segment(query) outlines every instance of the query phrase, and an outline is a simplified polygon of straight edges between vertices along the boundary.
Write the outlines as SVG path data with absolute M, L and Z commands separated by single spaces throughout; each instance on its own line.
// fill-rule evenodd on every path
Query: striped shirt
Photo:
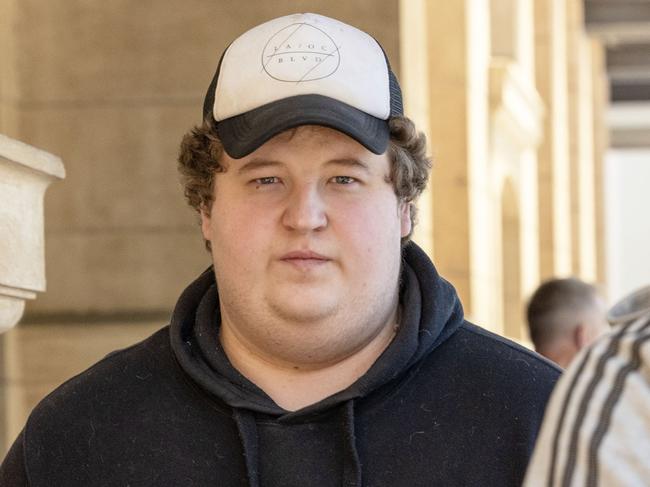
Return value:
M 650 314 L 619 326 L 580 353 L 573 361 L 558 383 L 551 397 L 523 487 L 573 487 L 580 486 L 625 487 L 650 486 Z

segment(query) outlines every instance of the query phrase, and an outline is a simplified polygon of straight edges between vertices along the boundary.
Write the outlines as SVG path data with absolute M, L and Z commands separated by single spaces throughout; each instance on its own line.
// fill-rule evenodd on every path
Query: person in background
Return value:
M 553 393 L 526 477 L 523 487 L 647 487 L 650 483 L 650 285 L 629 295 L 612 308 L 607 316 L 613 327 L 610 332 L 582 350 L 564 373 Z
M 280 17 L 256 26 L 232 42 L 223 54 L 207 92 L 199 124 L 184 137 L 178 161 L 186 197 L 197 214 L 213 265 L 195 279 L 180 296 L 169 325 L 136 346 L 114 353 L 56 390 L 36 407 L 0 469 L 0 485 L 13 487 L 166 486 L 477 486 L 518 487 L 522 482 L 547 402 L 561 370 L 531 351 L 466 321 L 458 295 L 451 284 L 439 276 L 428 256 L 410 239 L 415 217 L 415 201 L 427 183 L 430 166 L 424 137 L 404 114 L 400 88 L 383 49 L 372 36 L 334 19 L 308 13 Z
M 529 301 L 526 313 L 530 336 L 537 352 L 565 368 L 579 351 L 609 329 L 606 319 L 606 306 L 596 287 L 575 278 L 551 279 L 543 282 L 533 294 Z

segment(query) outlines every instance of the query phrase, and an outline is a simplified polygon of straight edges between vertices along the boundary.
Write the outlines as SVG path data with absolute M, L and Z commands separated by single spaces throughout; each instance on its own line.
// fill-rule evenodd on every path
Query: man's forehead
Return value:
M 316 125 L 302 125 L 284 131 L 268 140 L 252 153 L 239 159 L 233 159 L 224 152 L 223 159 L 233 161 L 238 161 L 238 167 L 252 160 L 273 160 L 275 155 L 288 151 L 292 151 L 299 148 L 303 149 L 314 150 L 319 156 L 331 159 L 346 159 L 371 158 L 376 155 L 367 149 L 354 139 L 343 133 L 332 128 Z
M 301 125 L 284 131 L 273 137 L 262 146 L 262 147 L 270 142 L 279 144 L 289 142 L 297 138 L 309 138 L 316 142 L 327 143 L 333 140 L 344 140 L 363 148 L 363 146 L 347 135 L 335 129 L 329 127 L 318 125 Z

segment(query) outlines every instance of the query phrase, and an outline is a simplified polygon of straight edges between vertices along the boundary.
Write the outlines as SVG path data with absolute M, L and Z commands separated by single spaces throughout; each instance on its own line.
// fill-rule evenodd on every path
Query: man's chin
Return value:
M 319 300 L 311 300 L 303 296 L 296 296 L 292 299 L 274 300 L 270 303 L 272 309 L 278 317 L 285 321 L 298 323 L 313 324 L 319 323 L 335 315 L 338 307 L 330 299 L 325 302 L 319 302 Z

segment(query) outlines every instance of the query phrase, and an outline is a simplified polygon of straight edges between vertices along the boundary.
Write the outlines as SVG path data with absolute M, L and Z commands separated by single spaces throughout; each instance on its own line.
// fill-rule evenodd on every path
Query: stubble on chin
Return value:
M 397 306 L 397 286 L 394 294 L 386 296 L 375 296 L 375 299 L 359 298 L 348 302 L 345 307 L 338 304 L 331 304 L 319 308 L 314 306 L 294 307 L 268 306 L 273 312 L 275 326 L 271 326 L 280 334 L 273 337 L 276 352 L 288 361 L 317 364 L 322 363 L 333 363 L 349 357 L 370 343 L 386 328 L 394 329 Z M 366 313 L 373 309 L 375 313 Z

